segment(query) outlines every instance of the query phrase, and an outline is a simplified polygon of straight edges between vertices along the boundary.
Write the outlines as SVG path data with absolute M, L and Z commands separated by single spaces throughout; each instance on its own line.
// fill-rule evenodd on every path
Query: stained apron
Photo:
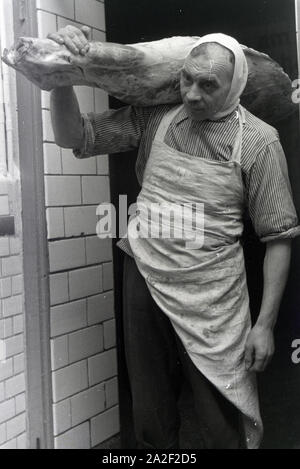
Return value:
M 248 448 L 258 448 L 262 439 L 263 428 L 260 414 L 255 373 L 245 370 L 244 356 L 246 341 L 251 328 L 249 300 L 243 251 L 240 240 L 243 230 L 244 191 L 240 161 L 245 113 L 241 105 L 235 113 L 239 128 L 230 160 L 225 162 L 214 161 L 178 151 L 163 143 L 170 124 L 182 107 L 174 108 L 163 118 L 154 139 L 151 152 L 145 169 L 142 188 L 137 200 L 137 210 L 128 223 L 128 238 L 138 269 L 144 277 L 153 299 L 168 317 L 194 364 L 210 381 L 241 413 Z M 195 208 L 183 213 L 191 219 L 184 226 L 191 227 L 184 232 L 179 229 L 175 217 L 156 216 L 157 207 L 174 207 L 182 207 L 186 204 Z M 193 234 L 197 235 L 197 242 L 203 238 L 203 245 L 197 243 L 191 248 L 190 240 Z M 170 231 L 170 237 L 161 236 L 167 222 Z M 204 225 L 197 222 L 197 210 L 200 221 L 204 206 Z M 151 223 L 151 232 L 157 234 L 153 237 L 149 237 L 149 219 Z M 150 216 L 145 207 L 154 207 Z

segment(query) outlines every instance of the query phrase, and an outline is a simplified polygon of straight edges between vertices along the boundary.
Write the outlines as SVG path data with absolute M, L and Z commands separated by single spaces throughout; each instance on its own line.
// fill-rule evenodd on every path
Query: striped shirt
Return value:
M 277 239 L 292 238 L 300 234 L 300 228 L 293 200 L 286 161 L 277 130 L 245 110 L 246 122 L 244 126 L 241 159 L 241 165 L 245 194 L 245 210 L 248 210 L 255 232 L 262 242 L 266 242 Z M 84 129 L 84 144 L 82 148 L 72 150 L 78 159 L 98 155 L 124 152 L 139 148 L 135 168 L 138 181 L 142 185 L 144 169 L 150 153 L 153 140 L 161 120 L 173 106 L 167 105 L 151 107 L 141 107 L 127 106 L 117 110 L 110 110 L 101 114 L 95 113 L 82 114 Z M 172 121 L 165 136 L 165 143 L 174 149 L 198 157 L 221 161 L 229 161 L 239 126 L 236 111 L 217 121 L 192 121 L 183 108 Z M 132 254 L 128 239 L 124 237 L 117 245 L 131 256 Z

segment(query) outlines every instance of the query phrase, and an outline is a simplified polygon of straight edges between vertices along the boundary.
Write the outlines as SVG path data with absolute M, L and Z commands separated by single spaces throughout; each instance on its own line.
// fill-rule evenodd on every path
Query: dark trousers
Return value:
M 133 404 L 133 415 L 136 437 L 139 448 L 156 449 L 174 449 L 179 448 L 179 435 L 180 420 L 177 404 L 182 382 L 183 373 L 191 385 L 196 413 L 205 446 L 208 449 L 236 449 L 244 447 L 241 426 L 240 415 L 237 409 L 228 401 L 219 392 L 205 377 L 192 362 L 185 350 L 168 317 L 162 312 L 153 299 L 144 279 L 138 270 L 134 259 L 126 255 L 124 267 L 123 292 L 124 322 L 124 334 L 126 358 L 131 388 Z

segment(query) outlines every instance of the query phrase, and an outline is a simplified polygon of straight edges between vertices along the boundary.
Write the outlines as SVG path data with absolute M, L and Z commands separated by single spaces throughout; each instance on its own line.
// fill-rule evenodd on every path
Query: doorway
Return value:
M 293 81 L 298 75 L 295 9 L 295 0 L 250 0 L 244 1 L 242 7 L 240 0 L 200 0 L 133 0 L 129 2 L 121 2 L 117 0 L 108 0 L 106 7 L 107 41 L 121 43 L 131 43 L 155 40 L 174 35 L 202 35 L 212 32 L 222 32 L 234 36 L 241 43 L 268 54 L 282 65 Z M 265 437 L 263 445 L 266 448 L 293 448 L 300 445 L 300 404 L 298 399 L 300 384 L 300 367 L 295 367 L 291 360 L 291 345 L 293 340 L 300 336 L 300 322 L 297 318 L 300 304 L 300 292 L 298 287 L 300 271 L 300 243 L 299 238 L 294 241 L 292 266 L 288 284 L 282 304 L 276 334 L 276 354 L 270 367 L 260 378 L 261 407 L 265 426 Z M 116 307 L 119 365 L 121 437 L 123 448 L 133 448 L 135 443 L 130 405 L 130 394 L 124 356 L 122 333 L 122 281 L 123 253 L 114 245 Z M 127 194 L 129 204 L 135 201 L 139 188 L 135 175 L 134 168 L 136 152 L 110 156 L 110 166 L 112 201 L 118 207 L 118 194 Z M 300 146 L 299 129 L 299 114 L 295 115 L 281 122 L 277 127 L 287 158 L 296 207 L 300 214 L 300 187 L 298 179 L 300 172 L 299 150 Z M 262 289 L 262 267 L 264 248 L 258 241 L 249 227 L 248 238 L 245 249 L 252 312 L 255 318 L 260 304 Z M 183 410 L 188 416 L 190 401 L 187 397 Z M 193 428 L 189 428 L 185 436 L 187 440 L 193 438 Z M 122 104 L 111 98 L 110 107 L 117 107 Z

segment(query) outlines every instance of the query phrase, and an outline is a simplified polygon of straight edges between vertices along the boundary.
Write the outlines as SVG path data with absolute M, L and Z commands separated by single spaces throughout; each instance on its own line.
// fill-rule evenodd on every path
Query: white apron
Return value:
M 222 162 L 209 160 L 177 151 L 164 143 L 166 133 L 171 122 L 183 106 L 174 108 L 164 117 L 156 134 L 145 170 L 142 188 L 137 200 L 138 208 L 153 203 L 164 204 L 204 203 L 204 245 L 195 249 L 187 249 L 185 240 L 182 236 L 165 238 L 142 237 L 141 233 L 146 233 L 141 228 L 148 224 L 149 216 L 145 210 L 137 211 L 128 223 L 128 238 L 139 270 L 145 279 L 152 296 L 160 308 L 169 318 L 194 364 L 242 414 L 248 448 L 258 448 L 262 437 L 263 428 L 260 416 L 255 373 L 246 371 L 244 361 L 245 344 L 251 325 L 243 250 L 239 240 L 243 231 L 244 190 L 240 163 L 244 117 L 244 109 L 239 105 L 239 130 L 230 161 Z M 162 219 L 152 217 L 151 228 L 162 229 Z M 199 235 L 203 234 L 203 227 L 199 226 Z M 137 237 L 137 227 L 141 230 Z M 170 224 L 174 229 L 174 220 Z

